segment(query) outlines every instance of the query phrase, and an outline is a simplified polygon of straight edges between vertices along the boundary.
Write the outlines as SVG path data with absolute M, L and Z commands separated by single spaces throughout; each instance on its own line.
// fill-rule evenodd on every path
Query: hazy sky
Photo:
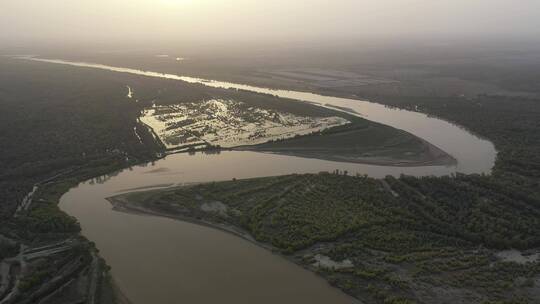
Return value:
M 0 0 L 0 41 L 6 44 L 18 41 L 29 43 L 42 43 L 46 41 L 56 43 L 87 41 L 109 42 L 146 41 L 152 42 L 169 41 L 223 41 L 232 40 L 259 41 L 336 39 L 362 39 L 378 37 L 385 39 L 424 37 L 450 38 L 540 36 L 540 0 L 535 0 Z

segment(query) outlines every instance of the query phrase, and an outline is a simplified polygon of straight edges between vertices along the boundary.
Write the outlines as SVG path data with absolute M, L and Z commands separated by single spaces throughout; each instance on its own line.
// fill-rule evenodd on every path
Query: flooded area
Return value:
M 437 166 L 397 167 L 345 163 L 273 154 L 242 151 L 227 151 L 211 154 L 174 154 L 153 163 L 127 169 L 112 175 L 85 182 L 72 189 L 61 198 L 60 208 L 80 221 L 83 235 L 95 243 L 101 254 L 112 268 L 112 273 L 120 288 L 133 303 L 315 303 L 355 303 L 353 299 L 332 287 L 321 278 L 283 258 L 240 238 L 219 230 L 166 218 L 125 213 L 113 211 L 107 197 L 135 190 L 145 190 L 183 184 L 299 173 L 317 173 L 321 171 L 345 170 L 352 174 L 366 174 L 373 177 L 404 174 L 419 176 L 432 175 L 446 175 L 457 171 L 467 173 L 490 173 L 497 152 L 489 141 L 483 140 L 450 123 L 418 113 L 388 108 L 378 104 L 351 99 L 331 97 L 302 92 L 275 90 L 167 74 L 93 64 L 33 58 L 33 60 L 149 76 L 174 79 L 216 87 L 243 89 L 311 102 L 321 106 L 341 109 L 350 113 L 409 132 L 433 144 L 454 156 L 458 162 L 456 167 Z
M 349 123 L 346 119 L 339 117 L 304 117 L 282 112 L 256 108 L 241 102 L 230 100 L 207 100 L 207 101 L 161 106 L 155 105 L 151 108 L 145 110 L 140 120 L 153 129 L 160 139 L 168 149 L 180 149 L 188 147 L 209 145 L 224 147 L 232 147 L 265 143 L 271 140 L 277 140 L 294 137 L 298 135 L 306 135 Z

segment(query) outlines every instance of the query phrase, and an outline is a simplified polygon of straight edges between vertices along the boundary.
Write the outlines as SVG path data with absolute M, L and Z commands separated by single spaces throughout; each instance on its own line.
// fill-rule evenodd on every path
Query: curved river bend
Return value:
M 496 151 L 492 143 L 486 140 L 481 139 L 458 126 L 440 119 L 434 118 L 421 113 L 391 108 L 375 103 L 353 99 L 327 96 L 312 93 L 284 90 L 277 90 L 246 85 L 162 73 L 90 63 L 68 61 L 55 59 L 45 59 L 28 57 L 29 60 L 112 71 L 151 77 L 163 78 L 201 84 L 212 87 L 244 90 L 309 102 L 317 105 L 347 112 L 354 115 L 358 115 L 366 119 L 409 132 L 429 142 L 453 156 L 457 161 L 457 166 L 449 168 L 444 175 L 452 172 L 471 173 L 490 173 L 495 161 Z M 424 173 L 421 175 L 441 175 L 440 170 L 432 173 Z
M 232 235 L 215 229 L 165 218 L 124 213 L 113 211 L 106 197 L 143 188 L 149 189 L 195 182 L 203 182 L 298 173 L 314 173 L 338 169 L 378 177 L 403 174 L 419 176 L 432 175 L 446 175 L 454 172 L 473 173 L 490 173 L 496 156 L 494 146 L 488 141 L 481 139 L 450 123 L 420 113 L 388 108 L 382 105 L 358 100 L 325 96 L 310 93 L 269 89 L 189 77 L 87 63 L 34 58 L 27 58 L 38 61 L 178 80 L 215 87 L 242 89 L 310 102 L 326 107 L 336 106 L 349 109 L 367 119 L 407 131 L 437 146 L 457 159 L 457 166 L 395 167 L 354 164 L 261 153 L 233 151 L 209 155 L 200 153 L 195 155 L 175 154 L 153 163 L 124 170 L 112 176 L 84 182 L 72 189 L 61 198 L 60 207 L 69 214 L 75 216 L 81 224 L 83 234 L 95 243 L 101 254 L 112 267 L 112 273 L 119 286 L 134 304 L 209 303 L 353 303 L 353 299 L 328 285 L 323 279 L 268 251 Z

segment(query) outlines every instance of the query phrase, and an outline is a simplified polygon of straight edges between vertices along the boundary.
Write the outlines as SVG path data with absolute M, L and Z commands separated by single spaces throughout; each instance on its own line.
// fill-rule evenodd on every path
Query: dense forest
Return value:
M 36 64 L 2 58 L 0 62 L 0 160 L 0 258 L 2 270 L 8 270 L 0 274 L 7 285 L 0 286 L 0 297 L 7 303 L 35 303 L 43 298 L 43 303 L 64 303 L 79 301 L 81 288 L 75 287 L 92 276 L 96 282 L 101 282 L 101 276 L 91 275 L 105 269 L 104 263 L 93 254 L 92 245 L 77 234 L 81 230 L 76 220 L 60 211 L 57 204 L 60 195 L 81 180 L 111 172 L 139 162 L 153 159 L 163 149 L 153 138 L 148 129 L 137 122 L 140 106 L 126 98 L 125 81 L 90 71 L 83 73 L 63 68 Z M 62 286 L 65 293 L 57 298 L 44 299 Z M 26 201 L 26 208 L 16 209 Z M 50 182 L 62 180 L 57 186 Z M 33 190 L 33 196 L 26 196 Z M 134 134 L 136 130 L 141 140 Z M 57 252 L 49 256 L 48 252 Z

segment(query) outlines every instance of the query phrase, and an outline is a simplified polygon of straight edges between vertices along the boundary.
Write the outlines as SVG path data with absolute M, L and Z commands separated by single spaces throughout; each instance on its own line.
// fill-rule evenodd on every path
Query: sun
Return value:
M 160 0 L 159 2 L 165 5 L 170 6 L 182 6 L 195 2 L 195 0 Z

